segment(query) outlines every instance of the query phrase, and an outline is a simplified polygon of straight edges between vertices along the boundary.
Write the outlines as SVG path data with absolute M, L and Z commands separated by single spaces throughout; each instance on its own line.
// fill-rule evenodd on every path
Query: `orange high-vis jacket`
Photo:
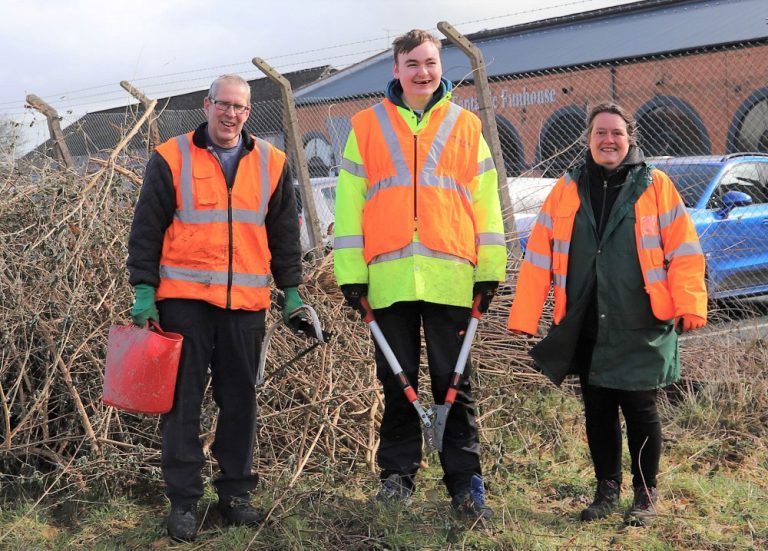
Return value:
M 266 141 L 257 139 L 253 150 L 240 159 L 233 187 L 229 190 L 219 161 L 208 150 L 194 146 L 191 132 L 158 145 L 157 151 L 167 162 L 172 174 L 178 206 L 172 222 L 164 236 L 160 264 L 160 283 L 156 292 L 156 299 L 179 298 L 202 300 L 222 308 L 250 310 L 261 310 L 269 307 L 270 263 L 271 255 L 268 245 L 265 223 L 268 202 L 278 183 L 285 161 L 285 155 Z
M 416 229 L 420 241 L 429 249 L 462 258 L 477 265 L 476 226 L 470 185 L 478 172 L 477 152 L 481 135 L 481 124 L 476 116 L 448 101 L 431 110 L 432 123 L 416 136 L 397 111 L 397 107 L 386 98 L 382 103 L 360 112 L 353 117 L 352 124 L 368 181 L 368 195 L 363 215 L 364 257 L 367 263 L 379 255 L 399 250 L 411 243 Z M 388 147 L 392 143 L 399 143 L 399 148 Z
M 668 176 L 655 168 L 651 175 L 652 181 L 635 203 L 635 243 L 647 293 L 654 316 L 664 322 L 689 313 L 706 319 L 707 296 L 704 281 L 705 261 L 695 229 L 678 193 Z M 550 287 L 554 286 L 554 323 L 559 324 L 566 312 L 567 303 L 566 290 L 570 245 L 575 217 L 581 204 L 575 181 L 567 174 L 560 178 L 544 203 L 531 233 L 519 274 L 515 296 L 508 320 L 508 329 L 535 334 Z

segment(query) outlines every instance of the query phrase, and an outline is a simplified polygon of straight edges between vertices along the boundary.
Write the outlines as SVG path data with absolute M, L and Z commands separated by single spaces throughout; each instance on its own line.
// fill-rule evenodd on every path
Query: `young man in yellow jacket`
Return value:
M 486 311 L 498 284 L 505 279 L 506 253 L 496 171 L 488 147 L 483 138 L 478 117 L 450 102 L 452 84 L 441 76 L 440 41 L 425 31 L 413 30 L 393 41 L 394 79 L 388 84 L 384 101 L 355 115 L 345 150 L 337 188 L 334 257 L 336 278 L 350 307 L 360 309 L 360 298 L 367 297 L 383 334 L 413 386 L 417 386 L 421 346 L 420 327 L 424 329 L 433 399 L 442 404 L 458 358 L 474 295 L 482 295 L 481 311 Z M 376 351 L 377 376 L 383 385 L 385 404 L 377 456 L 382 485 L 377 500 L 388 502 L 408 502 L 415 487 L 414 479 L 422 457 L 421 423 L 377 344 Z M 440 458 L 453 507 L 460 515 L 470 518 L 488 518 L 493 513 L 485 503 L 474 402 L 469 377 L 469 360 L 448 418 Z

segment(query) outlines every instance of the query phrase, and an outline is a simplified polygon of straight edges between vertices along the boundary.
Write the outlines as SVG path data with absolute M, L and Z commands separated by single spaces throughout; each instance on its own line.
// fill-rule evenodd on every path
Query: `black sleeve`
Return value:
M 176 196 L 171 171 L 165 159 L 155 152 L 148 162 L 141 191 L 136 205 L 128 243 L 128 255 L 127 266 L 129 273 L 129 283 L 133 286 L 142 283 L 157 287 L 159 283 L 159 266 L 165 232 L 172 222 L 176 207 Z
M 282 174 L 274 192 L 269 201 L 265 222 L 269 248 L 272 256 L 271 269 L 276 286 L 281 289 L 298 285 L 302 282 L 301 263 L 301 248 L 298 217 L 293 180 L 288 161 L 286 161 Z

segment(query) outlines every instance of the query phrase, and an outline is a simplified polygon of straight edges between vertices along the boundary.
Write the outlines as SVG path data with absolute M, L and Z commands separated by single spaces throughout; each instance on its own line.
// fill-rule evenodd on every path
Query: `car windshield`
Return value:
M 669 163 L 662 161 L 656 161 L 652 164 L 669 175 L 682 197 L 685 207 L 692 208 L 696 206 L 706 189 L 708 185 L 719 171 L 721 167 L 717 165 L 697 163 Z

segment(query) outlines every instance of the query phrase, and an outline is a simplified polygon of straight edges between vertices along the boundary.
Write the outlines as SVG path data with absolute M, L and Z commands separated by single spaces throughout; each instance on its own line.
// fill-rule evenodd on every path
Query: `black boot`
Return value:
M 609 479 L 599 481 L 593 502 L 585 509 L 581 511 L 581 521 L 586 522 L 604 518 L 611 514 L 618 504 L 620 492 L 620 486 L 618 482 Z
M 182 541 L 191 541 L 195 539 L 198 527 L 195 504 L 182 505 L 172 506 L 167 521 L 167 530 L 170 537 L 175 540 Z
M 219 500 L 217 507 L 225 524 L 229 526 L 239 526 L 246 525 L 251 526 L 258 525 L 264 519 L 264 514 L 260 511 L 251 505 L 250 500 L 245 498 L 233 498 L 226 501 Z
M 655 487 L 641 487 L 634 487 L 634 496 L 633 505 L 628 514 L 627 523 L 632 526 L 647 526 L 657 515 L 655 506 L 658 494 Z

